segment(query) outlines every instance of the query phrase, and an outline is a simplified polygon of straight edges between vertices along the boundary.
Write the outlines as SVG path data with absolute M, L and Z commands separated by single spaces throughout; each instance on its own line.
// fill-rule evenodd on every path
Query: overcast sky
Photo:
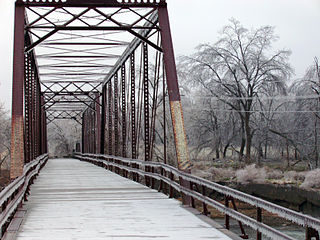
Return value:
M 312 64 L 313 58 L 316 56 L 320 57 L 320 0 L 167 0 L 174 44 L 176 56 L 185 55 L 193 53 L 196 46 L 201 43 L 212 43 L 216 41 L 219 35 L 218 33 L 224 25 L 228 24 L 228 20 L 233 17 L 240 21 L 246 28 L 256 28 L 265 25 L 275 26 L 275 32 L 281 39 L 273 46 L 277 49 L 281 48 L 290 49 L 292 53 L 290 61 L 296 73 L 295 79 L 301 77 L 304 73 L 307 67 Z M 14 0 L 0 0 L 0 28 L 1 32 L 0 43 L 0 54 L 1 58 L 0 71 L 0 102 L 4 102 L 7 109 L 11 108 L 12 55 L 13 39 Z

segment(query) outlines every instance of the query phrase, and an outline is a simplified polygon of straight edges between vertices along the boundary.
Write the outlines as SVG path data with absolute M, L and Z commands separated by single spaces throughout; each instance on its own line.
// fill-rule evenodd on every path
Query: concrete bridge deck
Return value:
M 142 185 L 90 164 L 73 159 L 55 159 L 48 162 L 31 188 L 31 194 L 24 207 L 27 211 L 16 237 L 20 240 L 45 240 L 53 239 L 57 240 L 86 239 L 104 240 L 109 239 L 134 240 L 147 239 L 162 239 L 187 240 L 204 239 L 227 240 L 231 239 L 225 234 L 211 226 L 189 211 L 182 207 L 180 202 L 174 199 L 170 199 L 165 195 Z

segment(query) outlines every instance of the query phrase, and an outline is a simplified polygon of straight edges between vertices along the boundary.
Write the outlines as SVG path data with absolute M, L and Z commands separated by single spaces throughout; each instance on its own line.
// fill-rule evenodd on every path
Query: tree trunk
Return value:
M 268 134 L 266 134 L 266 136 L 264 137 L 266 137 L 264 149 L 264 159 L 267 159 L 268 143 Z
M 223 154 L 223 158 L 226 158 L 227 151 L 230 144 L 231 143 L 226 143 L 228 144 L 224 147 Z
M 287 159 L 287 167 L 291 166 L 290 165 L 289 151 L 289 144 L 287 139 L 286 141 L 286 145 Z
M 245 133 L 244 124 L 243 118 L 241 118 L 241 144 L 239 154 L 239 162 L 241 162 L 243 158 L 244 152 L 245 147 L 246 143 Z
M 318 162 L 319 156 L 317 142 L 318 142 L 317 139 L 317 118 L 315 118 L 314 131 L 314 136 L 315 146 L 314 150 L 315 154 L 315 163 L 317 169 L 318 167 Z
M 220 157 L 219 148 L 217 146 L 215 150 L 216 154 L 216 159 L 220 159 Z
M 239 161 L 241 162 L 243 158 L 244 154 L 244 151 L 246 143 L 246 140 L 243 136 L 241 140 L 241 145 L 239 155 Z
M 251 151 L 252 137 L 250 125 L 250 115 L 248 114 L 246 114 L 245 121 L 245 126 L 246 142 L 246 163 L 250 163 L 251 161 Z
M 261 163 L 261 158 L 263 157 L 263 153 L 262 144 L 263 143 L 259 142 L 258 147 L 258 154 L 257 163 L 260 167 Z

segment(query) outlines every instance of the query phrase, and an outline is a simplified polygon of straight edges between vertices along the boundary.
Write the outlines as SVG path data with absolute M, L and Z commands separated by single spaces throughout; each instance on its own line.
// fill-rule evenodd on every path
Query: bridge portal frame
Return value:
M 12 133 L 11 179 L 21 175 L 25 162 L 47 151 L 46 140 L 46 109 L 44 105 L 45 98 L 41 96 L 40 78 L 34 48 L 60 30 L 103 30 L 96 26 L 77 27 L 68 25 L 71 21 L 78 20 L 80 15 L 93 8 L 101 15 L 105 15 L 97 9 L 101 7 L 106 8 L 137 8 L 150 7 L 156 9 L 148 21 L 152 26 L 139 27 L 130 26 L 104 27 L 104 30 L 124 30 L 135 36 L 133 40 L 106 77 L 102 86 L 103 92 L 101 101 L 93 96 L 93 105 L 86 103 L 88 112 L 95 108 L 98 116 L 94 119 L 82 119 L 82 125 L 87 125 L 87 121 L 95 121 L 94 126 L 99 133 L 95 135 L 96 147 L 92 151 L 103 153 L 104 149 L 106 117 L 106 93 L 110 82 L 128 59 L 133 58 L 132 54 L 139 45 L 144 44 L 146 50 L 150 46 L 163 54 L 163 58 L 170 106 L 178 166 L 180 170 L 190 172 L 190 163 L 184 126 L 182 109 L 170 27 L 166 0 L 154 1 L 141 1 L 133 0 L 129 1 L 103 0 L 55 0 L 49 1 L 17 0 L 15 6 L 14 56 L 13 82 Z M 83 8 L 88 8 L 78 15 L 73 15 L 73 18 L 64 24 L 48 27 L 48 33 L 33 42 L 28 30 L 32 27 L 26 18 L 26 9 L 32 7 L 52 7 L 45 15 L 39 16 L 39 19 L 45 19 L 46 15 L 58 9 L 62 9 L 66 7 Z M 150 30 L 159 22 L 159 32 L 161 36 L 161 47 L 151 41 L 147 37 Z M 32 92 L 28 99 L 32 99 L 32 103 L 26 100 L 27 83 L 30 78 L 32 82 Z M 76 118 L 63 111 L 57 116 L 51 115 L 50 122 L 56 118 Z M 94 140 L 85 137 L 86 133 L 83 130 L 83 151 L 88 142 Z M 26 61 L 28 57 L 32 69 L 31 79 L 28 67 L 26 71 Z M 51 92 L 54 97 L 62 93 Z M 79 92 L 82 94 L 90 97 L 89 93 Z M 148 151 L 146 151 L 146 160 L 149 160 Z M 74 93 L 66 92 L 64 93 L 74 96 Z M 77 97 L 78 102 L 86 102 Z M 100 106 L 102 114 L 100 118 Z M 89 144 L 87 148 L 93 148 Z M 34 112 L 28 114 L 30 110 Z M 126 134 L 125 129 L 122 134 Z M 49 88 L 45 89 L 50 92 Z M 134 31 L 138 29 L 140 32 Z

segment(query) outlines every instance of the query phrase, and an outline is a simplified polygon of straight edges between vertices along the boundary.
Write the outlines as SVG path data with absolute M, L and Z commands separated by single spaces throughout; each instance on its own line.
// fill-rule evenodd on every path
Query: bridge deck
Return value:
M 28 201 L 25 205 L 27 212 L 24 220 L 17 235 L 17 239 L 22 240 L 65 239 L 94 239 L 98 240 L 115 239 L 127 240 L 138 239 L 181 239 L 185 240 L 206 239 L 226 240 L 231 239 L 182 207 L 178 201 L 167 197 L 163 194 L 98 167 L 87 163 L 72 159 L 58 159 L 49 161 L 31 188 L 31 194 Z

